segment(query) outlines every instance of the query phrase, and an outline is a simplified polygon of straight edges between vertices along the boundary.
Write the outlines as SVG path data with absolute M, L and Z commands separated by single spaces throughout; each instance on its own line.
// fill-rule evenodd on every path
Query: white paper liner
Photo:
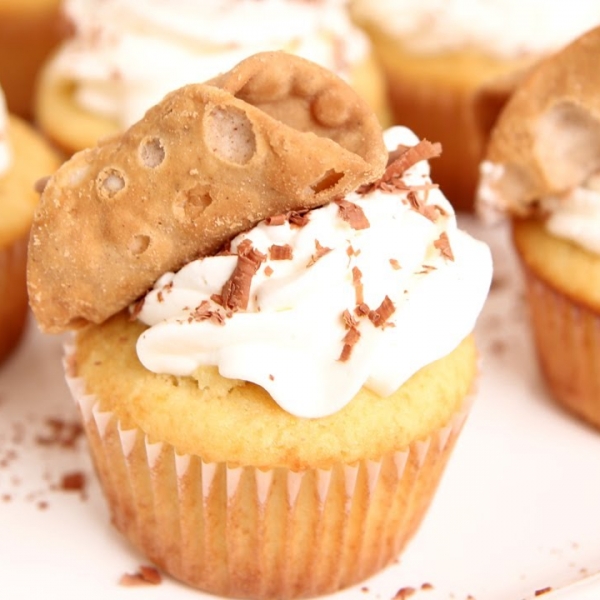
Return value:
M 387 454 L 379 460 L 361 460 L 354 464 L 339 464 L 328 470 L 311 469 L 298 473 L 284 468 L 262 469 L 204 462 L 199 456 L 179 455 L 169 443 L 150 443 L 140 429 L 122 431 L 115 415 L 99 410 L 92 397 L 86 393 L 83 381 L 73 376 L 73 348 L 67 346 L 65 360 L 66 380 L 80 408 L 94 461 L 111 510 L 113 522 L 151 560 L 173 576 L 199 588 L 221 596 L 283 599 L 315 596 L 330 593 L 362 581 L 394 560 L 421 522 L 470 407 L 470 399 L 448 425 L 426 439 L 412 443 L 407 450 Z
M 541 368 L 554 398 L 560 405 L 600 429 L 600 315 L 584 305 L 579 305 L 541 280 L 524 265 L 526 285 L 537 352 Z
M 22 335 L 27 315 L 28 306 L 25 275 L 28 237 L 24 236 L 7 245 L 0 247 L 0 361 L 15 347 Z

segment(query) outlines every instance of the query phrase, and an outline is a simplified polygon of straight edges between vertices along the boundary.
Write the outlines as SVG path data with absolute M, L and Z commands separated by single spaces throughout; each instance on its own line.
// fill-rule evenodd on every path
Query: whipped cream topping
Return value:
M 8 114 L 4 94 L 2 89 L 0 86 L 0 177 L 7 172 L 11 164 L 12 157 L 9 143 L 8 130 Z
M 568 240 L 593 253 L 600 254 L 600 175 L 592 176 L 580 186 L 560 196 L 552 196 L 540 199 L 535 206 L 528 206 L 524 204 L 518 208 L 496 189 L 497 184 L 505 175 L 505 167 L 501 164 L 496 164 L 489 161 L 482 161 L 480 168 L 480 181 L 478 186 L 476 207 L 479 215 L 490 224 L 501 221 L 506 214 L 517 212 L 523 216 L 534 212 L 543 215 L 546 230 L 557 237 Z
M 415 196 L 437 216 L 432 220 L 415 208 L 407 190 L 386 192 L 375 188 L 366 194 L 350 193 L 345 199 L 360 208 L 369 224 L 353 225 L 337 202 L 308 212 L 308 222 L 302 226 L 264 221 L 231 241 L 230 254 L 222 254 L 193 261 L 176 273 L 164 274 L 145 298 L 138 318 L 150 327 L 138 339 L 137 352 L 142 364 L 151 371 L 179 376 L 192 376 L 199 366 L 214 365 L 224 377 L 249 381 L 263 387 L 283 409 L 299 417 L 322 417 L 340 410 L 363 386 L 384 397 L 394 392 L 420 368 L 450 353 L 473 328 L 489 289 L 492 267 L 489 248 L 458 230 L 453 209 L 440 191 L 430 185 L 428 162 L 422 160 L 403 173 L 403 184 L 414 187 Z M 216 299 L 238 264 L 237 248 L 249 241 L 265 258 L 252 278 L 247 309 L 228 314 Z M 387 149 L 414 145 L 419 141 L 408 129 L 397 127 L 385 132 Z M 369 309 L 359 315 L 356 309 L 361 302 Z M 286 248 L 275 253 L 274 246 Z
M 421 0 L 354 0 L 354 7 L 359 18 L 374 22 L 389 35 L 400 40 L 410 50 L 418 53 L 431 54 L 463 50 L 472 48 L 493 56 L 504 58 L 519 57 L 525 55 L 539 55 L 554 51 L 600 23 L 600 3 L 588 0 L 572 0 L 568 2 L 546 2 L 541 0 Z
M 321 64 L 345 78 L 349 78 L 349 66 L 364 58 L 368 50 L 367 38 L 349 21 L 343 0 L 171 0 L 66 0 L 64 9 L 75 30 L 73 37 L 65 42 L 48 67 L 49 76 L 63 82 L 75 83 L 75 101 L 87 111 L 112 119 L 125 128 L 141 118 L 147 109 L 157 103 L 169 92 L 189 83 L 202 82 L 230 69 L 243 59 L 260 51 L 285 50 Z
M 555 236 L 568 240 L 593 253 L 600 255 L 600 175 L 588 181 L 584 186 L 575 189 L 561 197 L 550 197 L 542 200 L 540 204 L 542 210 L 548 214 L 545 224 L 547 230 Z

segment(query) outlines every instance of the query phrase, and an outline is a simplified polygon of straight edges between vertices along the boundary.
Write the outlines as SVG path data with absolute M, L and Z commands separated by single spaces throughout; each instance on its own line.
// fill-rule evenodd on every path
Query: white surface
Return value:
M 535 591 L 550 587 L 552 591 L 539 596 L 545 600 L 588 600 L 600 598 L 600 468 L 600 433 L 573 419 L 550 402 L 535 363 L 518 272 L 503 229 L 485 230 L 463 217 L 464 225 L 492 244 L 496 265 L 495 285 L 477 328 L 484 363 L 480 392 L 432 506 L 417 536 L 397 564 L 358 586 L 335 595 L 336 600 L 389 600 L 403 587 L 417 588 L 413 600 L 521 600 L 535 598 Z M 164 576 L 162 585 L 128 588 L 117 585 L 120 577 L 146 563 L 110 525 L 104 502 L 91 468 L 82 437 L 74 450 L 38 444 L 35 438 L 48 434 L 47 417 L 77 418 L 61 374 L 61 338 L 41 336 L 32 324 L 20 349 L 0 370 L 0 600 L 17 600 L 34 598 L 72 600 L 166 599 L 171 600 L 214 598 L 181 585 Z M 88 477 L 85 498 L 78 492 L 63 492 L 55 487 L 65 472 L 84 471 Z M 433 589 L 419 589 L 423 583 L 431 583 Z

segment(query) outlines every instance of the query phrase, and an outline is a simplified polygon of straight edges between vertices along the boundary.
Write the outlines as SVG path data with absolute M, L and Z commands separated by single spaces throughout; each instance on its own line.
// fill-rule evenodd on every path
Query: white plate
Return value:
M 504 227 L 486 231 L 469 217 L 462 217 L 463 225 L 491 243 L 496 261 L 496 283 L 476 329 L 484 361 L 480 393 L 424 524 L 398 563 L 363 584 L 335 595 L 337 600 L 389 600 L 405 586 L 418 589 L 410 600 L 518 600 L 535 598 L 536 591 L 552 588 L 541 596 L 546 600 L 598 600 L 600 591 L 600 434 L 564 413 L 551 402 L 540 379 L 532 349 L 520 280 Z M 42 337 L 32 324 L 19 351 L 0 370 L 0 599 L 13 600 L 36 598 L 70 600 L 166 599 L 173 600 L 213 598 L 164 577 L 161 586 L 128 588 L 117 585 L 120 577 L 146 563 L 110 525 L 107 511 L 81 438 L 73 450 L 40 443 L 39 437 L 48 436 L 47 418 L 76 419 L 76 413 L 62 378 L 60 337 Z M 89 480 L 84 493 L 61 491 L 60 480 L 68 472 L 84 472 Z M 420 589 L 427 582 L 433 589 Z

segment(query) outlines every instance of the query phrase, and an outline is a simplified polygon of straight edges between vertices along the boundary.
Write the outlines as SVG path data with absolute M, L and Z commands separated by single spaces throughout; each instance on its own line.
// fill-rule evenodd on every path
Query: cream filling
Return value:
M 351 65 L 367 56 L 368 43 L 364 35 L 352 25 L 346 13 L 345 3 L 338 0 L 305 1 L 301 0 L 173 0 L 66 0 L 65 11 L 75 27 L 75 36 L 65 42 L 48 67 L 48 77 L 61 82 L 75 83 L 75 101 L 87 111 L 114 120 L 124 129 L 140 119 L 148 108 L 159 102 L 169 92 L 189 83 L 202 82 L 230 69 L 249 55 L 262 51 L 285 50 L 321 64 L 348 79 Z
M 493 269 L 488 247 L 458 230 L 453 208 L 438 189 L 421 190 L 416 192 L 427 205 L 440 207 L 441 215 L 433 222 L 412 208 L 406 192 L 386 193 L 376 190 L 365 195 L 351 194 L 345 199 L 361 207 L 371 226 L 356 230 L 342 218 L 336 203 L 309 212 L 309 223 L 299 228 L 286 223 L 276 226 L 263 222 L 232 240 L 231 249 L 233 253 L 245 239 L 267 257 L 252 279 L 248 309 L 234 313 L 220 324 L 210 319 L 197 320 L 194 310 L 204 302 L 215 312 L 225 312 L 210 296 L 219 294 L 238 262 L 237 255 L 220 255 L 194 261 L 176 273 L 166 273 L 145 298 L 139 319 L 150 327 L 138 339 L 137 351 L 142 364 L 153 372 L 190 376 L 201 366 L 214 365 L 224 377 L 249 381 L 263 387 L 283 409 L 299 417 L 322 417 L 340 410 L 364 386 L 383 397 L 392 393 L 422 367 L 450 353 L 472 331 L 487 294 Z M 356 316 L 358 272 L 366 305 L 377 310 L 387 296 L 395 309 L 383 326 L 377 326 L 366 316 Z M 424 160 L 405 172 L 404 184 L 417 187 L 430 182 L 428 164 Z M 340 360 L 348 330 L 344 317 L 345 310 L 355 318 L 359 338 L 347 360 Z M 416 137 L 403 127 L 387 131 L 385 140 L 389 149 L 417 143 Z M 291 247 L 291 260 L 274 260 L 269 256 L 272 245 Z M 448 238 L 453 260 L 440 250 L 440 237 Z M 314 262 L 318 246 L 332 249 Z

